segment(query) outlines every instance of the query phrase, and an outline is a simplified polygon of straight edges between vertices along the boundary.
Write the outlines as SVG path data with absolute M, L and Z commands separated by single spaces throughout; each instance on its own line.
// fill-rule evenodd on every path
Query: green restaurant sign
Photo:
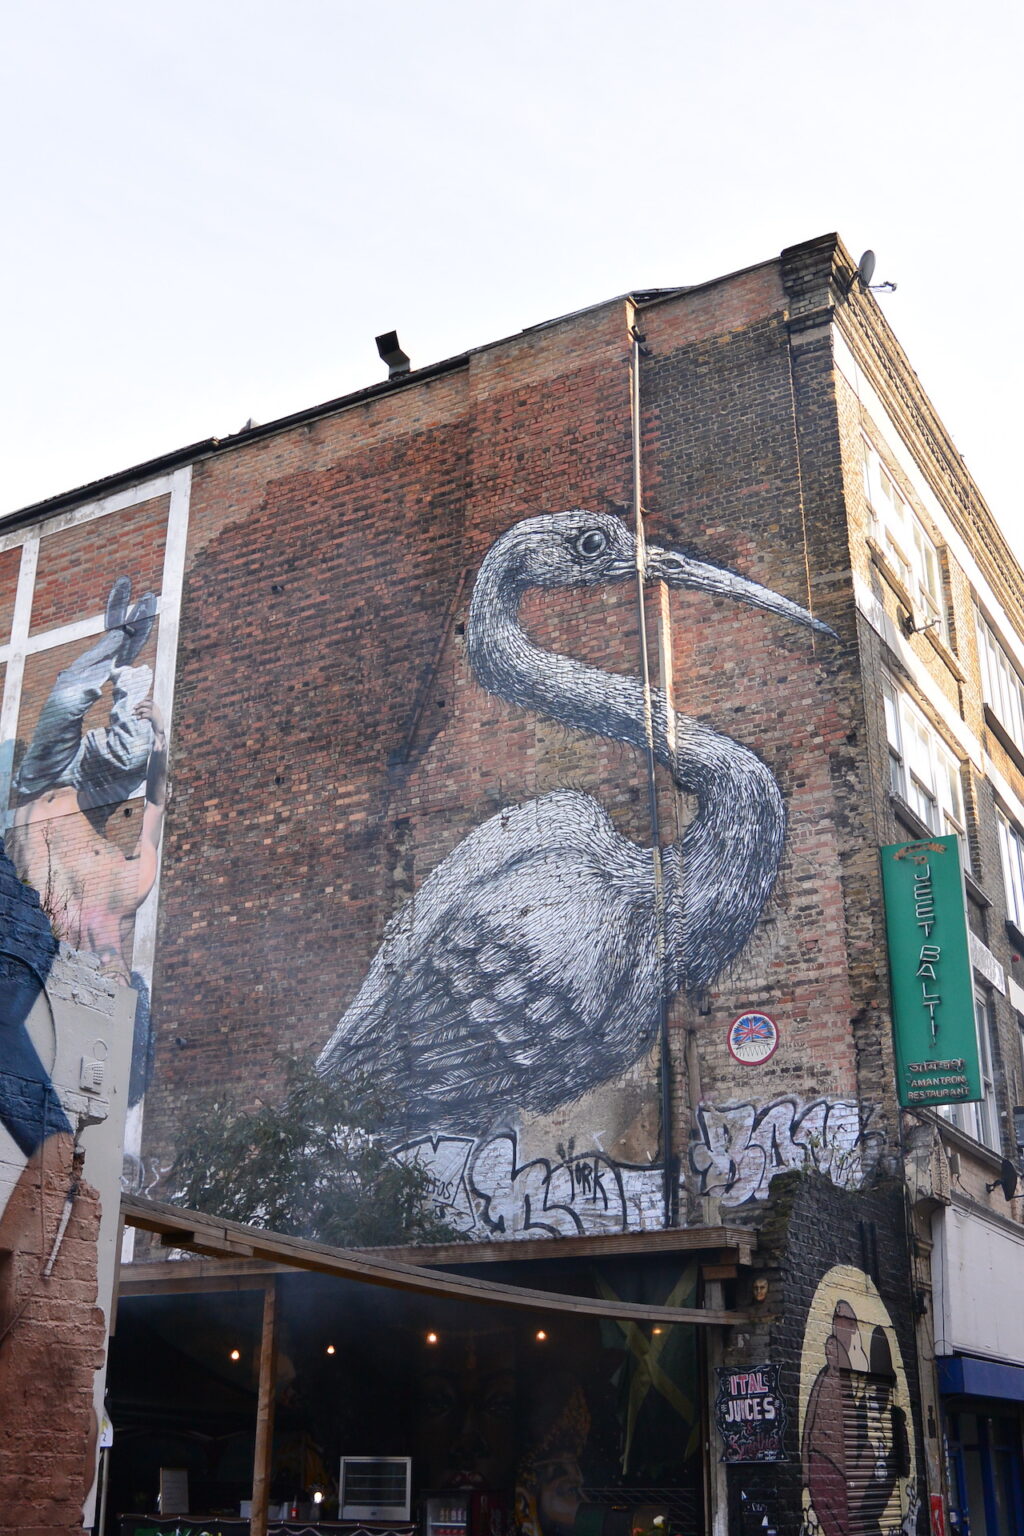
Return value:
M 958 840 L 954 835 L 883 847 L 881 857 L 890 971 L 899 1103 L 905 1107 L 922 1107 L 982 1100 L 972 974 Z

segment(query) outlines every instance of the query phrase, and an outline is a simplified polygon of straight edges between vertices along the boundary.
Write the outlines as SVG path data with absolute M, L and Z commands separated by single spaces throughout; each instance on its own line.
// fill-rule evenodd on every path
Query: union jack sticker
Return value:
M 768 1060 L 775 1052 L 779 1043 L 779 1031 L 773 1020 L 765 1014 L 751 1011 L 740 1016 L 731 1024 L 728 1035 L 728 1048 L 734 1059 L 743 1064 L 760 1064 Z

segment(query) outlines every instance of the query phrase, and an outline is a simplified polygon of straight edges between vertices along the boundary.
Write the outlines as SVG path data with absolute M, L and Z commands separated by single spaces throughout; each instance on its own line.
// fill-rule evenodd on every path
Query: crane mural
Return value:
M 432 872 L 390 923 L 367 976 L 317 1061 L 321 1073 L 371 1077 L 388 1085 L 404 1114 L 395 1136 L 421 1135 L 420 1152 L 438 1168 L 447 1156 L 445 1185 L 470 1185 L 492 1228 L 506 1226 L 498 1207 L 510 1181 L 522 1180 L 514 1143 L 518 1117 L 559 1113 L 643 1060 L 657 1038 L 660 994 L 701 994 L 748 942 L 774 885 L 785 840 L 786 812 L 779 784 L 756 753 L 693 717 L 673 711 L 662 693 L 653 693 L 654 754 L 696 809 L 679 842 L 662 850 L 664 947 L 660 963 L 653 851 L 622 836 L 595 798 L 564 788 L 501 810 L 469 834 Z M 575 510 L 520 520 L 489 547 L 474 585 L 466 632 L 468 658 L 477 681 L 494 696 L 572 728 L 645 750 L 644 687 L 638 677 L 610 673 L 536 645 L 521 625 L 520 604 L 531 589 L 586 589 L 636 578 L 637 546 L 628 525 L 611 515 Z M 732 598 L 822 633 L 832 633 L 801 606 L 752 581 L 675 551 L 646 546 L 646 575 L 672 587 Z M 611 1205 L 629 1200 L 622 1170 L 598 1156 L 584 1175 L 569 1157 L 563 1182 L 616 1193 Z M 551 1209 L 551 1166 L 545 1166 L 543 1199 L 531 1205 Z

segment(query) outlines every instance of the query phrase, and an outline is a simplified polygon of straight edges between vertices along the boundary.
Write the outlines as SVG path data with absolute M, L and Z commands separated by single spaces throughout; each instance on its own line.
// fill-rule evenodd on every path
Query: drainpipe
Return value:
M 672 1133 L 671 1063 L 665 969 L 666 949 L 665 898 L 657 792 L 652 691 L 645 600 L 647 572 L 642 479 L 640 372 L 644 339 L 637 327 L 637 305 L 627 300 L 627 324 L 630 341 L 630 408 L 632 451 L 632 501 L 636 554 L 636 589 L 644 718 L 646 773 L 655 898 L 655 932 L 658 993 L 659 1066 L 661 1083 L 660 1130 L 663 1154 L 663 1227 L 673 1226 L 674 1200 L 674 1155 Z

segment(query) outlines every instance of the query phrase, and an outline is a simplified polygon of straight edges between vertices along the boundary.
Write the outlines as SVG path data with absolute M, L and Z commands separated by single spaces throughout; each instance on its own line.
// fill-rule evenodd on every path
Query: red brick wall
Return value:
M 122 575 L 130 577 L 136 599 L 146 591 L 160 592 L 168 498 L 160 497 L 99 519 L 45 535 L 41 540 L 30 627 L 33 634 L 102 612 L 113 580 Z
M 106 1328 L 103 1314 L 96 1304 L 96 1265 L 100 1202 L 94 1188 L 82 1181 L 50 1277 L 41 1276 L 54 1242 L 71 1177 L 70 1157 L 63 1157 L 65 1137 L 45 1142 L 40 1161 L 29 1162 L 0 1219 L 0 1262 L 8 1248 L 0 1307 L 0 1403 L 0 1532 L 21 1536 L 55 1536 L 59 1532 L 81 1531 L 81 1508 L 94 1479 L 96 1422 L 93 1404 L 94 1375 L 105 1363 Z
M 644 761 L 635 749 L 570 729 L 484 692 L 467 664 L 465 627 L 474 578 L 487 548 L 519 518 L 581 506 L 605 513 L 626 510 L 631 493 L 627 307 L 616 302 L 483 349 L 447 372 L 209 456 L 194 465 L 155 969 L 156 1073 L 144 1114 L 147 1161 L 166 1168 L 198 1091 L 211 1084 L 254 1096 L 279 1077 L 274 1054 L 318 1052 L 357 993 L 392 916 L 453 849 L 501 807 L 566 787 L 592 795 L 634 845 L 650 841 Z M 791 350 L 785 288 L 806 278 L 775 262 L 644 308 L 642 390 L 645 482 L 650 538 L 739 571 L 818 613 L 840 632 L 836 642 L 738 603 L 673 592 L 670 601 L 677 705 L 758 754 L 776 776 L 788 809 L 788 834 L 776 888 L 750 941 L 703 998 L 676 997 L 672 1010 L 676 1146 L 685 1146 L 698 1105 L 791 1101 L 794 1117 L 815 1098 L 876 1101 L 884 1093 L 885 1061 L 876 988 L 880 933 L 863 911 L 870 875 L 856 743 L 862 724 L 849 594 L 842 474 L 827 340 L 801 335 Z M 70 583 L 68 617 L 94 609 L 118 573 L 156 587 L 164 501 L 45 540 L 38 611 L 62 615 L 52 582 Z M 633 588 L 622 586 L 529 593 L 521 617 L 536 642 L 617 674 L 638 674 L 639 645 Z M 731 1020 L 756 1007 L 776 1019 L 782 1044 L 764 1067 L 739 1069 L 725 1046 Z M 641 1060 L 631 1080 L 637 1160 L 657 1157 L 653 1064 Z M 59 656 L 29 658 L 22 718 L 27 731 Z M 694 813 L 660 775 L 662 827 Z M 847 974 L 847 945 L 863 956 L 863 973 Z
M 641 844 L 649 838 L 643 764 L 634 750 L 570 731 L 486 694 L 469 673 L 462 634 L 474 573 L 488 545 L 519 517 L 576 506 L 623 508 L 631 495 L 625 308 L 611 306 L 475 353 L 466 369 L 206 461 L 195 470 L 182 636 L 155 992 L 160 1020 L 156 1085 L 147 1102 L 147 1144 L 165 1161 L 198 1084 L 215 1079 L 256 1093 L 273 1072 L 274 1050 L 317 1051 L 358 989 L 391 915 L 449 851 L 499 807 L 566 785 L 595 795 L 622 834 Z M 697 1031 L 704 1099 L 857 1096 L 851 1017 L 835 771 L 851 725 L 844 648 L 738 604 L 673 595 L 677 703 L 751 747 L 773 768 L 788 803 L 790 832 L 778 887 L 752 942 L 714 989 L 709 1013 L 680 998 L 673 1009 L 681 1129 L 686 1129 L 685 1031 Z M 804 540 L 791 378 L 778 267 L 768 266 L 643 313 L 650 358 L 644 364 L 645 454 L 652 537 L 694 549 L 834 618 L 837 608 L 827 577 L 807 593 L 819 549 Z M 620 673 L 638 670 L 634 595 L 627 587 L 530 595 L 522 614 L 538 642 Z M 727 1024 L 753 1006 L 775 1016 L 785 1041 L 767 1068 L 738 1071 L 725 1047 Z M 467 571 L 448 631 L 445 617 Z
M 21 547 L 0 551 L 0 644 L 5 644 L 9 638 L 13 618 L 18 576 L 21 559 Z

